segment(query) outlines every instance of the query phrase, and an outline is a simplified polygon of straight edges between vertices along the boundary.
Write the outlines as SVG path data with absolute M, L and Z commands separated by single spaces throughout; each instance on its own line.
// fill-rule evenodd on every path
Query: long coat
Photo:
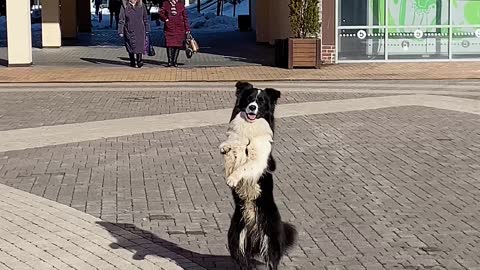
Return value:
M 125 42 L 125 46 L 128 53 L 132 53 L 137 54 L 144 53 L 145 41 L 147 32 L 150 32 L 150 25 L 148 20 L 147 9 L 143 6 L 132 6 L 131 4 L 124 0 L 122 6 L 120 10 L 119 19 L 119 25 L 118 30 L 119 34 L 123 34 Z
M 162 8 L 160 10 L 159 15 L 160 19 L 164 22 L 164 30 L 166 43 L 166 47 L 183 47 L 186 36 L 186 32 L 189 32 L 190 30 L 187 13 L 184 4 L 178 1 L 175 6 L 177 13 L 176 15 L 172 15 L 171 12 L 172 4 L 168 0 L 163 2 Z

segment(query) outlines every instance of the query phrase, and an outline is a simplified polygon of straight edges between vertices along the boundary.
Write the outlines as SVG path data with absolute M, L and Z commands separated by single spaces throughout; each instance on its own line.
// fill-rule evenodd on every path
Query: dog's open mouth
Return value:
M 246 116 L 247 120 L 252 121 L 256 120 L 257 115 L 253 113 L 246 113 Z

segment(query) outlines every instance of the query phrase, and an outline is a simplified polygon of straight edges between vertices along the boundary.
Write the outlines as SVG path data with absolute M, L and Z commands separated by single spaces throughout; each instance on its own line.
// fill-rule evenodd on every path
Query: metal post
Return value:
M 452 42 L 453 37 L 452 19 L 452 6 L 451 2 L 452 2 L 451 0 L 447 2 L 449 2 L 449 6 L 448 11 L 449 9 L 448 16 L 449 34 L 448 44 L 449 56 L 449 60 L 451 60 L 453 59 Z
M 385 1 L 384 8 L 385 8 L 384 13 L 384 19 L 385 31 L 384 46 L 385 58 L 386 62 L 389 58 L 388 51 L 389 31 L 388 16 L 388 1 L 390 0 L 383 0 Z
M 338 56 L 340 47 L 339 42 L 339 36 L 340 32 L 338 28 L 339 28 L 339 1 L 341 0 L 335 0 L 335 40 L 335 63 L 338 63 Z M 322 9 L 323 11 L 323 8 Z

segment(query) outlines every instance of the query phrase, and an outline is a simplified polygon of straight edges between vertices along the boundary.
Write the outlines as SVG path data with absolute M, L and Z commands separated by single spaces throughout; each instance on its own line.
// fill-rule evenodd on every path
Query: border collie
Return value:
M 232 189 L 235 204 L 235 208 L 228 234 L 228 244 L 231 256 L 239 264 L 242 269 L 251 269 L 251 261 L 257 256 L 261 257 L 265 262 L 269 270 L 276 270 L 284 253 L 295 243 L 297 235 L 295 227 L 282 221 L 273 196 L 273 173 L 276 168 L 275 160 L 272 155 L 272 147 L 274 131 L 274 114 L 275 106 L 280 95 L 278 90 L 268 88 L 263 90 L 255 88 L 249 82 L 236 82 L 236 104 L 233 110 L 227 132 L 227 140 L 220 145 L 220 150 L 224 157 L 227 183 Z

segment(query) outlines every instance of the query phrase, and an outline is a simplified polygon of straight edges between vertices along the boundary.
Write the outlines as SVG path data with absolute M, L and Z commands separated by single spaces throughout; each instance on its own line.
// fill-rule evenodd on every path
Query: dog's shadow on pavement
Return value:
M 143 260 L 147 256 L 157 256 L 163 258 L 167 258 L 173 261 L 182 268 L 188 269 L 192 267 L 192 262 L 207 269 L 221 270 L 226 269 L 240 269 L 232 259 L 228 256 L 206 254 L 202 254 L 185 249 L 172 242 L 162 239 L 150 232 L 141 229 L 132 224 L 113 223 L 109 222 L 100 221 L 96 223 L 103 227 L 118 241 L 109 245 L 113 249 L 117 249 L 122 248 L 130 251 L 134 253 L 133 260 Z M 258 262 L 254 263 L 258 266 L 262 264 Z M 186 257 L 189 261 L 185 260 Z

